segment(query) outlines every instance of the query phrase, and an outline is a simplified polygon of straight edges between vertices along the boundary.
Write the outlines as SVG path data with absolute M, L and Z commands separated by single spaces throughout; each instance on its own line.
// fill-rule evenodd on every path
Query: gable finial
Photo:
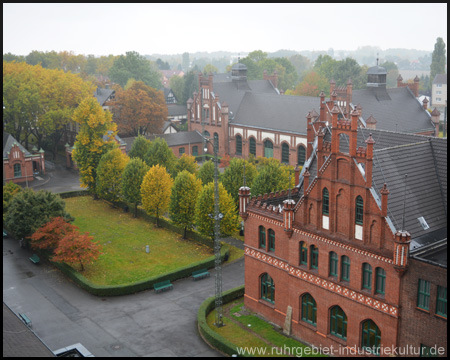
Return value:
M 377 60 L 376 58 L 377 62 L 377 67 L 379 64 L 379 54 L 377 51 Z

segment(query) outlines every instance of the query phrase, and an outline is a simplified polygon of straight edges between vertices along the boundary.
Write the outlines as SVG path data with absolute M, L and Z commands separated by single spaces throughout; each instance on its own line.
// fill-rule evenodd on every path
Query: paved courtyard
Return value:
M 53 267 L 46 263 L 34 264 L 28 259 L 32 254 L 31 250 L 21 249 L 17 241 L 7 238 L 3 242 L 3 301 L 16 313 L 24 313 L 31 319 L 35 333 L 44 341 L 51 350 L 55 350 L 80 343 L 95 356 L 221 356 L 205 344 L 198 334 L 196 322 L 198 308 L 205 299 L 214 295 L 215 271 L 211 270 L 211 277 L 198 281 L 188 278 L 175 281 L 173 290 L 158 294 L 150 290 L 126 296 L 108 297 L 96 297 L 81 289 Z M 45 189 L 54 192 L 60 192 L 80 189 L 77 171 L 67 169 L 61 164 L 46 161 L 47 175 L 28 185 L 36 190 Z M 223 266 L 223 291 L 244 284 L 244 259 L 240 258 L 237 262 Z

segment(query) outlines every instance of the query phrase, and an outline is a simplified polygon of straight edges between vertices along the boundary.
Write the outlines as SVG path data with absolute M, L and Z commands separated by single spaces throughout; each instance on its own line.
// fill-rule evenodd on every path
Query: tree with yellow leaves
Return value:
M 102 156 L 97 168 L 97 173 L 96 192 L 99 197 L 112 202 L 114 204 L 120 200 L 121 195 L 122 175 L 125 167 L 129 160 L 129 157 L 125 154 L 117 147 L 116 147 Z
M 116 124 L 112 122 L 112 117 L 110 112 L 103 109 L 95 98 L 86 98 L 75 111 L 73 116 L 73 120 L 80 124 L 80 130 L 77 136 L 72 155 L 73 158 L 76 162 L 80 172 L 81 187 L 88 188 L 89 192 L 96 197 L 95 190 L 97 175 L 97 167 L 102 156 L 104 154 L 116 146 L 117 146 L 113 140 L 116 133 Z
M 169 205 L 173 180 L 164 167 L 159 165 L 153 165 L 144 177 L 141 187 L 142 203 L 143 207 L 147 213 L 156 217 L 157 221 L 157 227 L 159 227 L 159 219 L 167 210 Z

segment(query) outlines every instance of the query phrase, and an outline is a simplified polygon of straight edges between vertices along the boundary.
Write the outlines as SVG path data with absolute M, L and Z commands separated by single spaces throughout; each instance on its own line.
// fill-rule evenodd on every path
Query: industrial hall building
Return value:
M 306 159 L 302 170 L 296 169 L 294 188 L 263 195 L 251 194 L 251 189 L 245 186 L 239 189 L 240 213 L 245 223 L 245 307 L 282 327 L 284 332 L 323 349 L 334 349 L 333 355 L 403 356 L 447 355 L 447 140 L 436 137 L 365 128 L 357 125 L 364 109 L 353 109 L 346 114 L 334 95 L 327 101 L 322 93 L 318 113 L 309 112 L 307 116 L 307 136 Z
M 205 76 L 199 73 L 199 91 L 194 93 L 187 103 L 188 131 L 197 131 L 217 140 L 219 144 L 219 156 L 229 155 L 235 157 L 247 158 L 251 154 L 257 157 L 274 157 L 283 163 L 302 166 L 306 160 L 307 134 L 306 116 L 311 109 L 316 116 L 319 106 L 317 97 L 283 95 L 277 88 L 278 78 L 277 72 L 269 76 L 265 71 L 263 80 L 247 80 L 247 67 L 240 62 L 232 66 L 231 75 L 223 74 Z M 345 87 L 337 87 L 334 81 L 330 81 L 330 95 L 334 94 L 343 113 L 347 115 L 356 108 L 362 111 L 358 120 L 358 126 L 365 128 L 372 128 L 409 133 L 434 135 L 437 127 L 426 108 L 427 104 L 417 101 L 419 81 L 417 76 L 413 84 L 406 84 L 399 78 L 397 88 L 386 88 L 386 69 L 377 65 L 368 70 L 367 89 L 354 90 L 350 79 Z M 211 145 L 208 151 L 212 152 Z

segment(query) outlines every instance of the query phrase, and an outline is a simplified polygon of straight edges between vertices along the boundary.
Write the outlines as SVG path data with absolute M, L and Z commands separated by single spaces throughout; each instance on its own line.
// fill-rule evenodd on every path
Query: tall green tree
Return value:
M 213 181 L 214 181 L 214 173 L 215 169 L 214 166 L 214 162 L 211 160 L 207 160 L 209 161 L 204 162 L 202 166 L 200 168 L 197 176 L 202 182 L 203 186 Z
M 131 158 L 129 162 L 127 163 L 123 172 L 122 179 L 121 190 L 122 188 L 122 194 L 126 201 L 135 204 L 134 215 L 135 219 L 137 216 L 137 210 L 138 204 L 142 202 L 141 191 L 141 187 L 144 176 L 148 173 L 149 168 L 144 161 L 139 158 Z
M 434 79 L 437 74 L 444 74 L 445 72 L 446 59 L 445 44 L 442 38 L 438 37 L 436 41 L 432 55 L 432 60 L 430 68 L 430 88 Z
M 214 219 L 209 216 L 210 214 L 214 216 L 214 182 L 204 185 L 196 203 L 195 214 L 195 221 L 198 231 L 202 234 L 213 238 L 214 234 Z M 239 226 L 239 222 L 233 199 L 230 194 L 226 191 L 223 185 L 219 182 L 219 212 L 223 214 L 223 218 L 220 222 L 220 235 L 222 236 L 233 235 L 237 230 Z
M 96 198 L 95 189 L 98 163 L 103 155 L 114 147 L 117 146 L 113 139 L 116 131 L 116 124 L 112 122 L 112 117 L 110 112 L 103 109 L 95 98 L 86 98 L 75 111 L 72 119 L 80 125 L 80 130 L 77 136 L 72 155 L 77 164 L 80 174 L 81 186 L 87 188 L 92 195 Z
M 22 187 L 17 184 L 16 184 L 11 181 L 10 181 L 3 185 L 3 215 L 7 212 L 9 205 L 13 197 L 22 190 Z
M 261 195 L 279 190 L 287 190 L 289 187 L 289 169 L 293 169 L 292 167 L 288 167 L 280 164 L 278 160 L 272 158 L 264 160 L 260 158 L 260 162 L 258 168 L 258 173 L 255 178 L 252 185 L 251 190 L 252 195 L 256 196 Z M 292 179 L 294 178 L 294 174 L 292 172 L 291 181 L 291 188 L 292 186 Z
M 6 228 L 14 234 L 16 238 L 24 238 L 31 235 L 40 227 L 55 217 L 61 216 L 67 221 L 75 220 L 65 211 L 65 202 L 59 195 L 46 191 L 42 190 L 35 192 L 31 189 L 25 189 L 14 196 L 10 202 L 5 218 L 5 222 Z
M 160 165 L 165 167 L 170 174 L 173 174 L 174 169 L 177 159 L 172 150 L 168 146 L 166 141 L 162 138 L 157 137 L 152 141 L 150 146 L 145 156 L 145 161 L 148 166 L 151 167 L 155 165 Z
M 184 75 L 183 77 L 175 75 L 171 77 L 169 81 L 170 87 L 176 98 L 179 104 L 185 104 L 184 86 L 185 80 Z
M 193 98 L 193 94 L 194 92 L 198 92 L 199 88 L 198 81 L 198 75 L 196 71 L 192 70 L 191 70 L 184 75 L 184 82 L 183 99 L 179 101 L 181 101 L 184 105 L 186 103 L 189 98 Z
M 130 152 L 128 154 L 130 158 L 139 158 L 144 161 L 145 161 L 145 156 L 149 149 L 151 145 L 151 141 L 147 139 L 144 136 L 140 135 L 134 139 Z
M 192 229 L 194 225 L 195 208 L 198 196 L 201 190 L 202 186 L 201 180 L 197 179 L 195 175 L 183 169 L 176 177 L 172 188 L 169 209 L 169 213 L 170 217 L 174 223 L 184 228 L 183 238 L 186 239 L 186 231 Z
M 157 227 L 159 227 L 159 219 L 168 209 L 173 181 L 164 166 L 156 165 L 151 167 L 144 177 L 141 187 L 142 205 L 147 213 L 156 217 Z
M 197 162 L 196 161 L 194 156 L 184 153 L 176 162 L 174 167 L 173 174 L 173 178 L 176 178 L 178 174 L 185 170 L 192 174 L 196 175 L 199 167 Z
M 122 192 L 122 175 L 125 167 L 129 159 L 127 155 L 123 154 L 117 146 L 103 155 L 100 160 L 96 172 L 97 172 L 96 187 L 96 192 L 99 197 L 111 202 L 114 204 L 120 200 Z
M 147 85 L 155 89 L 160 89 L 162 86 L 161 79 L 162 81 L 162 75 L 158 70 L 157 65 L 135 51 L 126 52 L 125 56 L 121 55 L 115 59 L 113 64 L 109 71 L 109 76 L 112 81 L 119 84 L 119 85 L 124 88 L 129 78 L 133 78 L 138 81 L 142 81 Z
M 229 165 L 225 170 L 222 177 L 222 183 L 226 190 L 232 197 L 234 201 L 237 209 L 239 205 L 239 188 L 243 186 L 244 164 L 245 162 L 245 170 L 246 186 L 251 187 L 254 179 L 257 175 L 257 171 L 256 166 L 246 160 L 237 158 L 232 158 Z

